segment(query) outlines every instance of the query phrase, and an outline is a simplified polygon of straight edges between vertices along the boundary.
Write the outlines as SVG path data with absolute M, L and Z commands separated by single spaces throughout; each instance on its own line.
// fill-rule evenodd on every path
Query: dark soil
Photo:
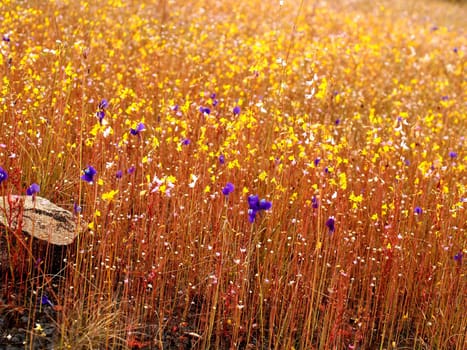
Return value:
M 22 350 L 26 349 L 43 350 L 61 349 L 59 327 L 56 323 L 61 311 L 52 304 L 44 303 L 40 297 L 32 306 L 27 308 L 19 306 L 3 297 L 0 301 L 0 350 Z M 126 340 L 126 347 L 116 345 L 115 349 L 154 350 L 203 350 L 200 337 L 195 330 L 195 325 L 200 315 L 190 310 L 187 320 L 177 316 L 173 316 L 165 322 L 165 326 L 162 335 L 158 325 L 147 324 L 133 330 L 133 335 L 129 335 Z M 219 336 L 215 348 L 219 350 L 232 350 L 228 333 Z M 234 348 L 244 350 L 249 349 L 264 350 L 265 348 L 256 345 L 256 339 L 252 338 L 247 344 L 246 340 Z M 4 292 L 6 288 L 0 287 L 0 291 Z
M 15 294 L 3 284 L 0 288 L 0 350 L 22 350 L 26 349 L 43 350 L 61 349 L 59 327 L 57 323 L 61 311 L 59 307 L 54 305 L 48 298 L 33 294 L 25 295 Z M 145 324 L 133 330 L 131 335 L 127 335 L 126 346 L 115 346 L 114 349 L 165 350 L 202 350 L 201 338 L 195 328 L 199 318 L 198 304 L 193 303 L 193 309 L 189 311 L 187 318 L 175 315 L 164 321 L 165 326 L 162 335 L 158 325 Z M 229 335 L 220 335 L 217 344 L 218 350 L 226 350 L 231 349 Z M 244 342 L 235 348 L 242 349 L 263 349 L 255 345 L 256 340 L 252 339 L 248 344 Z M 28 305 L 27 307 L 18 305 Z
M 54 342 L 57 337 L 57 333 L 56 326 L 54 322 L 56 318 L 56 313 L 54 309 L 51 305 L 38 305 L 34 308 L 28 309 L 21 307 L 9 305 L 6 299 L 2 298 L 0 301 L 0 350 L 26 349 L 54 349 Z M 30 321 L 34 318 L 34 324 Z M 33 317 L 30 316 L 34 313 Z

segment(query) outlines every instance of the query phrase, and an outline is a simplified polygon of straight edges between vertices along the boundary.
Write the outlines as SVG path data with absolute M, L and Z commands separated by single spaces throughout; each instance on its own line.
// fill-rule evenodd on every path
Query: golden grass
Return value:
M 467 251 L 466 131 L 467 107 L 465 5 L 430 1 L 350 1 L 340 2 L 278 1 L 185 1 L 171 0 L 131 2 L 109 0 L 92 3 L 71 0 L 40 2 L 4 1 L 0 4 L 1 65 L 0 165 L 10 176 L 1 183 L 1 193 L 23 193 L 33 181 L 41 185 L 41 195 L 71 210 L 80 205 L 82 219 L 89 223 L 89 232 L 80 235 L 70 253 L 66 277 L 52 302 L 61 306 L 63 345 L 79 339 L 98 349 L 104 339 L 92 335 L 102 315 L 118 329 L 153 329 L 139 340 L 155 348 L 163 344 L 163 335 L 175 328 L 187 330 L 180 336 L 192 338 L 193 348 L 323 349 L 366 348 L 460 349 L 467 345 L 465 310 L 467 281 L 463 256 Z M 271 210 L 258 210 L 253 223 L 249 221 L 249 195 L 272 202 Z M 127 345 L 136 343 L 135 333 L 103 333 L 127 337 Z M 81 178 L 91 165 L 97 172 L 90 183 Z M 74 304 L 87 306 L 78 324 Z M 229 181 L 236 188 L 227 196 L 221 192 Z

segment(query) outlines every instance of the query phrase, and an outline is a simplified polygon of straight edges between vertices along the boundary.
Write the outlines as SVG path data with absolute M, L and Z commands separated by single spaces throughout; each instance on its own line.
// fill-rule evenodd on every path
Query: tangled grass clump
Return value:
M 367 2 L 245 1 L 142 1 L 133 3 L 118 0 L 34 2 L 7 0 L 0 3 L 0 103 L 0 195 L 29 192 L 33 183 L 46 197 L 73 211 L 90 225 L 70 249 L 59 281 L 35 278 L 40 273 L 31 269 L 15 288 L 24 289 L 24 308 L 34 307 L 48 290 L 47 298 L 55 310 L 62 348 L 168 348 L 183 345 L 195 349 L 289 349 L 368 348 L 459 349 L 467 347 L 465 307 L 466 303 L 467 203 L 467 120 L 466 41 L 462 20 L 466 5 L 422 1 L 417 13 L 404 2 L 381 1 L 369 7 Z M 10 252 L 10 264 L 19 265 L 26 252 Z M 426 15 L 443 8 L 452 22 Z M 10 266 L 4 282 L 17 281 Z M 32 312 L 30 342 L 37 335 Z

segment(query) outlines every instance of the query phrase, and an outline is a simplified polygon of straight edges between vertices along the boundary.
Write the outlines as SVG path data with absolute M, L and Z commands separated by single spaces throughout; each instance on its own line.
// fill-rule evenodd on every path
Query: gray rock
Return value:
M 69 211 L 64 209 L 41 197 L 24 196 L 11 195 L 0 197 L 0 225 L 12 230 L 17 230 L 19 224 L 22 231 L 36 238 L 47 242 L 54 245 L 62 246 L 71 244 L 81 230 L 86 226 L 82 222 L 79 229 L 77 226 L 77 218 Z

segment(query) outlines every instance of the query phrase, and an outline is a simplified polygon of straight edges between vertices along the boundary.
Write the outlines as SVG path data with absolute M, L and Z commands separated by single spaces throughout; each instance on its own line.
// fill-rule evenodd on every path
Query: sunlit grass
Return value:
M 66 268 L 58 287 L 28 282 L 21 285 L 40 298 L 48 287 L 48 297 L 57 307 L 61 346 L 73 348 L 134 346 L 161 348 L 166 332 L 189 338 L 195 349 L 247 348 L 270 349 L 464 348 L 467 342 L 465 255 L 467 251 L 466 176 L 467 93 L 466 68 L 465 6 L 425 1 L 418 11 L 402 3 L 344 2 L 337 4 L 291 1 L 195 1 L 188 5 L 178 0 L 134 3 L 109 0 L 89 4 L 84 1 L 28 2 L 3 0 L 0 6 L 1 65 L 0 94 L 0 165 L 9 176 L 0 186 L 2 195 L 24 193 L 33 182 L 41 185 L 39 194 L 72 211 L 79 207 L 80 220 L 89 224 L 69 251 Z M 453 21 L 446 19 L 429 9 L 444 9 Z M 105 333 L 94 333 L 100 322 L 105 323 Z M 20 266 L 8 270 L 9 275 L 25 270 Z M 15 266 L 26 256 L 16 253 Z M 25 308 L 37 302 L 28 298 Z

